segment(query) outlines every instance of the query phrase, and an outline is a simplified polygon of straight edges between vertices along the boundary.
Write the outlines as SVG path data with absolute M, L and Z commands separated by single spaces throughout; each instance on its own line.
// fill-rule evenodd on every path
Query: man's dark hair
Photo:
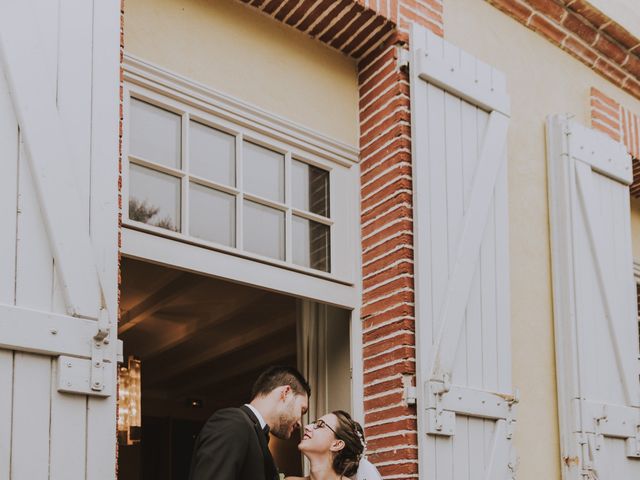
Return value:
M 251 393 L 251 398 L 254 399 L 257 397 L 266 395 L 275 389 L 281 386 L 290 386 L 295 395 L 305 395 L 310 396 L 311 390 L 309 384 L 299 371 L 293 367 L 281 366 L 273 366 L 262 372 L 254 384 Z

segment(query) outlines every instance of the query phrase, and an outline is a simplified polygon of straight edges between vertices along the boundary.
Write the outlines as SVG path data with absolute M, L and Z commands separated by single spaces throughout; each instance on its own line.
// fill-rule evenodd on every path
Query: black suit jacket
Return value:
M 220 410 L 210 417 L 202 429 L 196 440 L 191 465 L 190 480 L 278 480 L 278 474 L 272 457 L 268 449 L 267 437 L 261 429 L 259 421 L 248 407 L 244 406 L 239 408 L 229 408 Z

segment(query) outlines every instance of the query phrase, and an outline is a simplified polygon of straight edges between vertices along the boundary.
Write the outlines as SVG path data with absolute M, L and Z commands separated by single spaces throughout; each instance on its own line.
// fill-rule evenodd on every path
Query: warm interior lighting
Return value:
M 127 368 L 123 366 L 119 368 L 118 413 L 118 438 L 121 445 L 133 445 L 140 442 L 141 436 L 141 360 L 129 355 Z

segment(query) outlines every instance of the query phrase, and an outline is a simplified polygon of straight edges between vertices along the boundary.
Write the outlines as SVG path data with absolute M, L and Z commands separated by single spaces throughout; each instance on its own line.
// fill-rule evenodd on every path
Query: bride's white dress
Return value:
M 382 480 L 382 478 L 374 465 L 369 462 L 366 458 L 362 458 L 359 464 L 359 467 L 356 476 L 351 478 L 354 480 Z

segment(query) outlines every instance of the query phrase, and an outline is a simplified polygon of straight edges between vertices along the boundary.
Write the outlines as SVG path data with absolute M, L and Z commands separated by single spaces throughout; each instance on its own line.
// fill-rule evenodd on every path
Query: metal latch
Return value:
M 103 307 L 99 312 L 97 322 L 97 330 L 94 336 L 90 339 L 91 345 L 91 359 L 66 356 L 58 356 L 58 391 L 62 392 L 107 397 L 112 394 L 113 387 L 112 382 L 105 382 L 105 379 L 110 379 L 115 377 L 113 361 L 105 362 L 105 357 L 109 358 L 107 354 L 110 341 L 110 331 L 111 327 L 107 310 Z
M 108 313 L 105 308 L 101 308 L 98 315 L 97 327 L 98 327 L 96 335 L 93 337 L 91 355 L 91 373 L 90 378 L 92 391 L 101 392 L 104 388 L 104 370 L 103 365 L 104 359 L 104 355 L 103 351 L 109 343 L 110 324 L 109 323 Z
M 451 386 L 449 374 L 444 373 L 441 380 L 433 380 L 428 383 L 429 387 L 429 393 L 433 398 L 433 403 L 436 407 L 427 409 L 427 433 L 434 435 L 452 436 L 455 432 L 455 412 L 444 410 L 443 405 L 442 397 L 450 391 Z
M 406 49 L 401 46 L 398 46 L 398 53 L 397 66 L 399 71 L 407 71 L 409 68 L 411 55 L 410 51 Z
M 631 437 L 626 440 L 626 456 L 629 458 L 640 458 L 640 424 L 635 425 L 635 437 Z
M 413 384 L 414 375 L 403 375 L 402 379 L 403 387 L 403 401 L 408 405 L 417 405 L 417 388 Z
M 506 439 L 512 439 L 514 431 L 514 427 L 515 419 L 514 421 L 515 411 L 514 413 L 515 407 L 520 401 L 520 390 L 516 387 L 512 396 L 505 398 L 509 407 L 506 420 Z

